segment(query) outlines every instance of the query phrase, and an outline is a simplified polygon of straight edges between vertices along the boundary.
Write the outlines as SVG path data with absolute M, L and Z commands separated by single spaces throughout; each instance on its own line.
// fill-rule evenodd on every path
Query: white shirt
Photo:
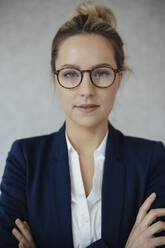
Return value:
M 77 152 L 70 143 L 66 130 L 65 131 L 65 135 L 67 144 L 68 152 L 69 166 L 71 182 L 71 199 L 72 221 L 72 227 L 74 248 L 83 248 L 89 245 L 95 241 L 101 238 L 101 193 L 102 183 L 103 169 L 105 157 L 105 150 L 107 141 L 108 131 L 105 136 L 101 143 L 94 153 L 94 166 L 93 186 L 91 191 L 87 198 L 86 198 L 84 186 L 81 173 L 79 160 L 79 156 Z

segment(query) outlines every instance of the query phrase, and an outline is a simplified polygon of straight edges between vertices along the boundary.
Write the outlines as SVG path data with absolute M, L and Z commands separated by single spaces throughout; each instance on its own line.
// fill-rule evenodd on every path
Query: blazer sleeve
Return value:
M 0 186 L 1 193 L 0 196 L 0 248 L 5 247 L 11 248 L 18 247 L 19 242 L 12 233 L 12 228 L 17 227 L 14 220 L 17 218 L 28 221 L 27 219 L 27 215 L 25 187 L 26 178 L 25 167 L 25 160 L 18 141 L 16 139 L 13 143 L 9 152 L 6 160 L 6 164 L 2 178 Z
M 149 210 L 157 208 L 165 208 L 165 148 L 164 144 L 160 141 L 156 141 L 155 143 L 154 141 L 154 146 L 151 159 L 151 165 L 149 173 L 147 182 L 145 200 L 151 193 L 155 192 L 156 194 L 156 198 Z M 158 222 L 159 220 L 165 222 L 165 216 L 160 216 L 162 217 L 158 217 L 153 223 Z M 165 231 L 161 231 L 161 232 L 155 234 L 154 236 L 157 237 L 165 236 Z M 165 245 L 161 246 L 158 247 L 165 247 Z

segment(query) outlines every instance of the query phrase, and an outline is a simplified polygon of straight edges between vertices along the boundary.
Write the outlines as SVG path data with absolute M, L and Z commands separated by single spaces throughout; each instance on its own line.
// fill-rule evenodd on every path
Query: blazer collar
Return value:
M 111 139 L 111 144 L 113 151 L 113 155 L 116 159 L 119 158 L 120 158 L 121 152 L 121 146 L 120 139 L 122 135 L 122 134 L 119 130 L 115 129 L 109 120 L 108 121 L 108 126 L 109 130 L 107 143 L 106 150 L 108 145 L 108 141 L 109 139 L 109 144 Z M 55 151 L 58 159 L 62 158 L 64 153 L 66 153 L 67 149 L 67 147 L 65 135 L 66 122 L 65 120 L 61 128 L 55 133 L 56 137 L 54 145 L 55 147 L 52 149 L 56 148 Z
M 102 237 L 110 247 L 120 247 L 119 243 L 120 225 L 122 214 L 123 199 L 125 182 L 124 181 L 124 176 L 125 172 L 124 169 L 124 165 L 121 158 L 122 152 L 123 134 L 119 130 L 115 129 L 108 120 L 108 126 L 109 130 L 106 147 L 105 154 L 105 159 L 103 172 L 102 189 L 102 218 L 101 233 Z M 69 170 L 68 161 L 68 154 L 65 133 L 66 121 L 58 131 L 59 132 L 54 133 L 53 144 L 50 150 L 51 157 L 52 161 L 51 160 L 50 183 L 51 187 L 54 186 L 54 190 L 53 194 L 54 198 L 54 203 L 56 206 L 57 211 L 60 215 L 59 218 L 61 225 L 61 229 L 59 228 L 59 236 L 60 234 L 61 230 L 64 236 L 63 239 L 63 247 L 73 247 L 72 229 L 71 208 L 71 187 Z

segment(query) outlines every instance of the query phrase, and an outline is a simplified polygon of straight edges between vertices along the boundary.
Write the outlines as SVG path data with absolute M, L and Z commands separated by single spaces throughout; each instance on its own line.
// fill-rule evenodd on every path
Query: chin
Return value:
M 106 118 L 102 118 L 102 119 L 97 117 L 93 118 L 87 117 L 83 117 L 85 118 L 73 119 L 72 118 L 72 122 L 73 122 L 77 125 L 88 128 L 91 128 L 96 126 L 103 122 L 105 119 Z

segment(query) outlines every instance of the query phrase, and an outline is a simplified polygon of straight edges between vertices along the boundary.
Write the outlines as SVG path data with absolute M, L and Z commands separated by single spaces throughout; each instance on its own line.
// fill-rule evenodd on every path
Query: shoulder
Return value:
M 112 135 L 110 137 L 115 140 L 117 140 L 117 143 L 119 143 L 124 146 L 122 147 L 133 149 L 150 149 L 154 146 L 164 146 L 164 145 L 163 141 L 159 140 L 149 139 L 150 138 L 139 137 L 123 133 L 125 132 L 116 128 L 111 124 L 110 130 L 112 133 Z
M 145 163 L 152 159 L 158 159 L 158 157 L 164 157 L 164 161 L 165 159 L 165 147 L 163 142 L 159 140 L 157 140 L 141 137 L 134 136 L 128 135 L 121 131 L 113 127 L 112 126 L 111 131 L 112 133 L 110 137 L 112 139 L 112 143 L 114 143 L 116 152 L 120 154 L 125 161 L 140 161 Z
M 13 142 L 24 144 L 30 144 L 34 143 L 34 144 L 36 143 L 37 144 L 41 142 L 47 142 L 47 141 L 52 139 L 56 134 L 58 132 L 52 132 L 52 133 L 40 135 L 23 138 L 17 139 Z
M 123 138 L 125 146 L 129 147 L 131 149 L 135 149 L 142 150 L 146 152 L 146 151 L 151 150 L 156 148 L 160 148 L 160 149 L 164 148 L 164 143 L 162 141 L 158 140 L 150 139 L 141 137 L 137 137 L 129 135 L 123 135 Z
M 27 151 L 34 153 L 34 151 L 41 151 L 46 149 L 46 147 L 50 146 L 53 142 L 55 140 L 56 134 L 58 132 L 52 132 L 52 133 L 35 136 L 28 137 L 24 138 L 17 139 L 13 141 L 11 145 L 10 152 L 11 153 L 15 154 L 16 153 L 22 151 L 22 152 Z
M 130 164 L 133 164 L 139 168 L 141 166 L 139 165 L 145 166 L 145 168 L 148 164 L 150 168 L 154 168 L 158 163 L 164 163 L 164 169 L 165 167 L 165 146 L 163 142 L 159 140 L 150 139 L 146 138 L 133 136 L 129 135 L 126 135 L 119 131 L 119 135 L 120 137 L 122 156 L 123 158 L 127 163 L 129 160 Z
M 123 138 L 123 144 L 127 147 L 131 149 L 139 150 L 148 151 L 146 150 L 151 150 L 155 147 L 164 147 L 164 143 L 162 141 L 158 140 L 151 139 L 140 137 L 133 136 L 129 135 L 126 135 L 122 134 Z

